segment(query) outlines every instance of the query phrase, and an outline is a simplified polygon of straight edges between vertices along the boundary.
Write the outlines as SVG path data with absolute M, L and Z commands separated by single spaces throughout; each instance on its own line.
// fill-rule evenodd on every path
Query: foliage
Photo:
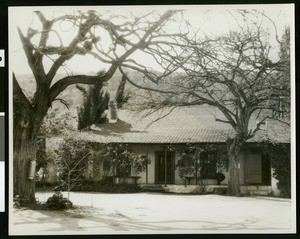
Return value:
M 223 173 L 219 172 L 217 172 L 216 175 L 217 184 L 219 185 L 225 178 L 225 175 Z
M 190 151 L 188 152 L 184 152 L 180 155 L 180 159 L 178 161 L 177 165 L 179 168 L 179 174 L 180 178 L 184 179 L 187 176 L 191 176 L 195 177 L 196 175 L 196 158 L 192 152 Z
M 61 192 L 57 192 L 52 195 L 54 196 L 49 197 L 46 202 L 46 206 L 48 209 L 57 210 L 63 210 L 72 208 L 73 205 L 71 201 L 66 198 L 64 198 Z
M 290 64 L 290 28 L 286 27 L 280 43 L 280 51 L 279 53 L 280 63 L 278 67 L 278 77 L 282 78 L 281 83 L 280 87 L 279 85 L 280 90 L 284 90 L 285 91 L 290 92 L 291 88 L 290 89 L 291 85 Z M 277 113 L 280 118 L 288 118 L 289 120 L 290 114 L 289 116 L 290 108 L 290 94 L 285 94 L 287 95 L 281 95 L 277 101 L 278 112 Z
M 291 159 L 290 144 L 283 144 L 272 142 L 268 142 L 265 148 L 265 152 L 268 153 L 271 159 L 272 168 L 274 169 L 273 176 L 278 180 L 277 185 L 277 187 L 280 191 L 280 195 L 283 197 L 290 198 L 291 196 Z
M 105 112 L 108 108 L 109 97 L 110 98 L 109 94 L 105 88 L 102 83 L 96 83 L 95 85 L 89 86 L 88 91 L 78 85 L 77 84 L 77 89 L 78 89 L 82 92 L 84 96 L 84 100 L 83 104 L 78 110 L 78 130 L 81 130 L 89 127 L 93 124 L 98 123 L 104 123 L 106 120 L 106 116 Z
M 41 168 L 45 170 L 47 166 L 46 146 L 46 139 L 44 137 L 37 139 L 37 143 L 36 160 L 36 171 L 38 172 Z
M 49 172 L 49 168 L 54 167 L 55 167 L 57 159 L 57 155 L 54 151 L 48 150 L 47 149 L 47 154 L 45 151 L 45 160 L 43 163 L 42 167 L 38 168 L 37 166 L 36 171 L 35 185 L 36 187 L 40 187 L 57 186 L 57 185 L 58 182 L 53 181 L 51 182 L 47 182 L 46 178 L 48 177 L 46 176 L 54 177 L 51 179 L 55 179 L 56 177 L 56 175 L 51 175 L 51 172 Z M 38 158 L 37 160 L 37 165 L 38 163 Z
M 97 159 L 101 158 L 99 154 L 101 151 L 96 150 L 96 145 L 92 143 L 78 140 L 71 138 L 66 138 L 61 144 L 58 150 L 55 151 L 56 155 L 57 155 L 56 162 L 58 166 L 58 175 L 60 183 L 60 187 L 66 186 L 68 190 L 68 193 L 77 185 L 81 183 L 85 178 L 84 173 L 88 165 L 89 160 L 92 160 L 96 165 L 98 161 Z
M 205 152 L 209 152 L 213 153 L 216 164 L 219 169 L 226 169 L 228 162 L 226 150 L 226 146 L 217 144 L 203 144 L 201 145 L 189 145 L 181 150 L 180 154 L 180 158 L 178 161 L 177 165 L 179 169 L 179 176 L 184 179 L 188 176 L 192 176 L 198 179 L 203 179 L 203 175 L 201 175 L 202 169 L 205 163 L 201 159 L 200 155 Z M 213 178 L 216 178 L 216 174 Z
M 83 177 L 83 171 L 86 167 L 86 162 L 88 158 L 90 151 L 88 147 L 85 147 L 85 143 L 69 138 L 68 138 L 63 141 L 59 147 L 55 152 L 57 155 L 56 162 L 58 166 L 58 171 L 59 177 L 62 181 L 67 182 L 67 177 L 68 173 L 72 170 L 74 180 L 80 180 L 81 176 Z M 83 158 L 86 159 L 86 160 L 82 160 Z
M 133 162 L 133 166 L 132 164 L 133 168 L 134 174 L 136 174 L 146 171 L 147 165 L 151 162 L 150 159 L 147 159 L 146 156 L 142 156 L 140 154 L 137 158 L 136 156 Z
M 112 144 L 107 144 L 106 147 L 105 151 L 103 155 L 104 160 L 108 161 L 110 162 L 110 166 L 115 169 L 115 176 L 120 176 L 122 177 L 131 175 L 131 173 L 133 173 L 137 174 L 141 172 L 146 170 L 146 168 L 148 161 L 143 157 L 136 156 L 129 148 L 128 144 L 116 144 L 110 143 Z M 133 169 L 133 172 L 131 172 L 131 169 Z
M 121 107 L 129 100 L 130 96 L 129 92 L 126 93 L 125 91 L 126 79 L 127 78 L 123 77 L 122 78 L 117 91 L 116 94 L 115 99 L 117 103 L 117 107 L 119 108 L 123 108 Z
M 113 177 L 106 177 L 99 181 L 85 181 L 80 185 L 78 187 L 74 188 L 74 191 L 96 192 L 111 193 L 134 193 L 139 192 L 141 191 L 141 187 L 137 184 L 129 184 L 125 183 L 115 184 L 113 181 Z
M 122 184 L 114 184 L 108 176 L 114 176 L 125 177 L 131 175 L 132 173 L 136 174 L 146 170 L 146 166 L 148 162 L 144 157 L 134 155 L 127 144 L 99 144 L 77 140 L 67 137 L 56 152 L 57 156 L 56 160 L 58 165 L 60 184 L 57 188 L 60 190 L 75 190 L 107 192 L 134 192 L 138 190 L 138 186 L 131 186 L 129 183 L 127 187 Z M 85 173 L 88 166 L 88 162 L 93 162 L 92 167 L 92 180 L 87 181 Z M 97 179 L 103 178 L 103 180 L 98 183 Z M 103 169 L 100 174 L 100 169 L 101 165 Z
M 47 182 L 41 179 L 43 178 L 39 177 L 39 175 L 37 175 L 36 178 L 35 186 L 38 188 L 48 189 L 48 188 L 50 189 L 51 187 L 51 191 L 54 187 L 54 189 L 59 186 L 58 183 L 60 182 Z M 67 188 L 66 189 L 67 191 Z
M 51 109 L 44 119 L 40 129 L 40 134 L 45 135 L 58 135 L 65 134 L 69 132 L 73 131 L 76 129 L 75 125 L 77 122 L 76 116 L 71 113 L 73 112 L 69 111 L 66 111 L 62 113 L 60 112 L 63 111 L 59 108 L 55 107 L 56 108 Z
M 290 64 L 290 28 L 291 27 L 287 26 L 282 36 L 282 38 L 280 42 L 280 50 L 279 54 L 281 65 L 281 70 L 288 75 L 285 76 L 287 81 L 286 83 L 289 84 L 290 80 L 290 70 L 289 72 Z

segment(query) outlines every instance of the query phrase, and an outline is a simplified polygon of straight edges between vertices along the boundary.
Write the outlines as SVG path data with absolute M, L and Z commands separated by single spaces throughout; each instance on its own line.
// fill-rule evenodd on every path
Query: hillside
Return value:
M 61 131 L 65 131 L 64 127 L 68 130 L 76 130 L 78 121 L 77 110 L 83 103 L 83 96 L 81 92 L 77 89 L 75 85 L 72 85 L 65 89 L 58 97 L 59 98 L 64 100 L 68 105 L 69 109 L 63 104 L 59 101 L 54 101 L 51 108 L 49 109 L 48 114 L 45 119 L 44 124 L 42 131 L 46 131 L 46 133 L 57 134 L 61 133 Z M 145 91 L 138 89 L 127 82 L 125 88 L 125 92 L 129 94 L 130 98 L 128 102 L 123 106 L 126 108 L 135 109 L 136 103 L 140 104 L 144 101 Z M 32 75 L 26 74 L 16 75 L 16 77 L 25 94 L 29 99 L 32 98 L 36 88 L 35 81 Z M 114 99 L 116 93 L 122 77 L 120 72 L 116 72 L 106 87 L 110 95 L 111 99 Z M 53 83 L 66 76 L 61 74 L 55 76 Z M 135 77 L 134 81 L 139 81 L 142 77 L 135 73 L 130 75 Z M 96 73 L 91 72 L 89 75 L 95 75 Z M 86 88 L 89 86 L 81 85 Z

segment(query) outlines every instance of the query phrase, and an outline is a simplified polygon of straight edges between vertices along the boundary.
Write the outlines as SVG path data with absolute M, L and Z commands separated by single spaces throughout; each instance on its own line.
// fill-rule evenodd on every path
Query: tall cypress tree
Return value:
M 125 88 L 126 82 L 126 78 L 123 76 L 118 88 L 117 92 L 116 93 L 115 99 L 117 103 L 118 108 L 122 108 L 123 104 L 127 102 L 129 98 L 129 93 L 125 94 Z
M 87 91 L 82 87 L 78 85 L 77 84 L 77 89 L 78 89 L 83 93 L 84 99 L 83 105 L 78 109 L 78 130 L 80 130 L 88 128 L 93 124 L 98 123 L 104 123 L 106 120 L 105 110 L 109 109 L 108 108 L 108 104 L 109 100 L 110 99 L 109 94 L 105 88 L 102 83 L 98 83 L 89 87 L 88 91 Z

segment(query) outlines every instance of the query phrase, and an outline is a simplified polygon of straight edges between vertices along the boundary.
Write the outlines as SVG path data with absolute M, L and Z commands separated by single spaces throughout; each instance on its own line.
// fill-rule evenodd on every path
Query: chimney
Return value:
M 263 123 L 261 123 L 260 129 L 262 130 L 266 130 L 267 128 L 267 123 L 269 122 L 265 120 Z M 256 125 L 258 125 L 260 121 L 258 119 L 256 122 Z
M 115 100 L 111 100 L 110 102 L 109 100 L 108 110 L 109 108 L 108 113 L 109 124 L 110 123 L 116 123 L 118 118 L 117 115 L 117 102 Z

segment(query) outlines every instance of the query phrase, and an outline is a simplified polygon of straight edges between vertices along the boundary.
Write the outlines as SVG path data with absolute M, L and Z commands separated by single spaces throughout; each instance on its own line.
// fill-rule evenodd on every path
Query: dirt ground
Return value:
M 289 199 L 254 197 L 232 197 L 216 195 L 186 195 L 151 193 L 121 194 L 83 193 L 71 193 L 70 199 L 77 208 L 65 211 L 14 209 L 10 216 L 10 235 L 45 235 L 82 234 L 163 234 L 175 234 L 227 233 L 286 233 L 295 231 L 295 225 L 291 203 Z M 36 195 L 41 202 L 45 201 L 54 193 L 37 193 Z

